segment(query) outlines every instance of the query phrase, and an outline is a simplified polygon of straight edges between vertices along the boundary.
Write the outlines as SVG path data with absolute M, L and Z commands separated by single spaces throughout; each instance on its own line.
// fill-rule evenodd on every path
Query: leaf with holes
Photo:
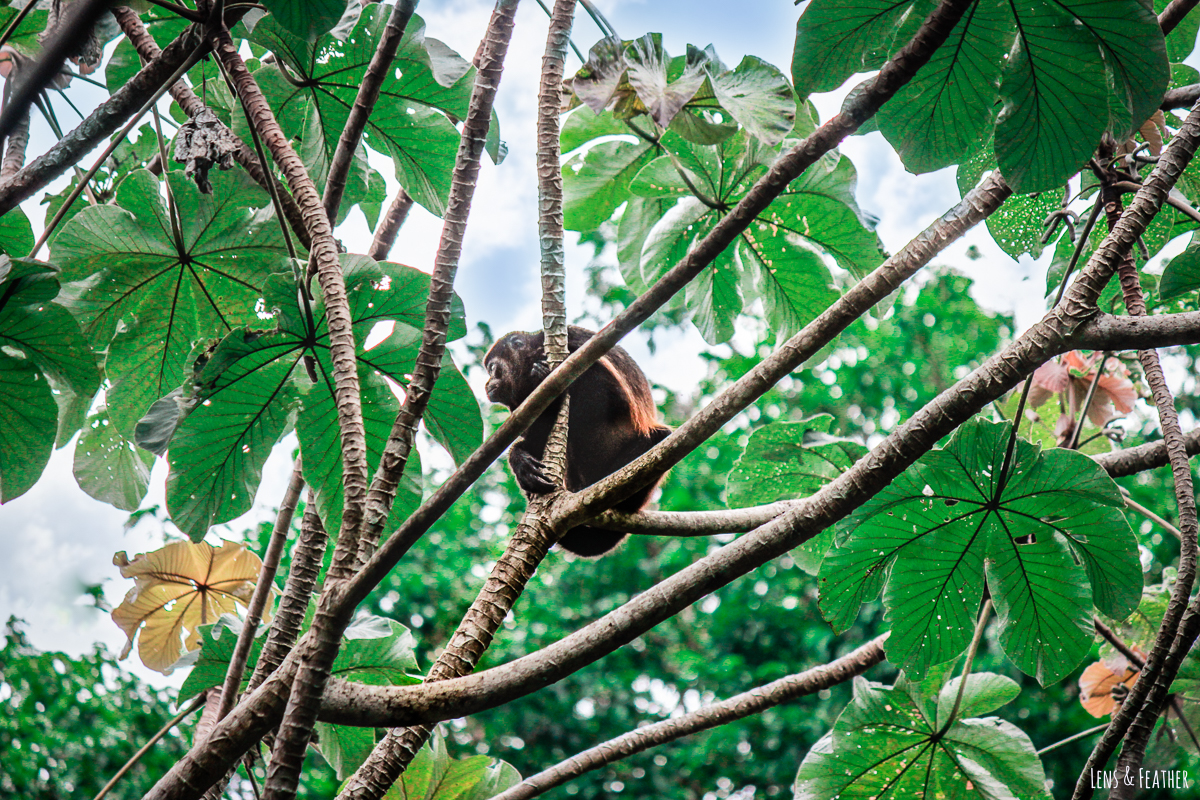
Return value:
M 177 525 L 197 539 L 211 526 L 229 520 L 249 509 L 267 454 L 296 414 L 306 480 L 315 487 L 322 518 L 330 530 L 338 530 L 342 503 L 342 461 L 326 313 L 319 297 L 308 311 L 298 306 L 291 276 L 277 276 L 265 284 L 265 305 L 278 311 L 275 330 L 237 329 L 201 357 L 188 384 L 157 401 L 138 426 L 137 442 L 157 453 L 169 449 L 168 506 Z M 413 268 L 345 253 L 341 260 L 358 351 L 370 470 L 375 469 L 396 416 L 398 405 L 387 380 L 407 387 L 420 344 L 419 324 L 423 326 L 430 276 Z M 459 373 L 446 369 L 433 390 L 431 432 L 458 455 L 474 447 L 483 432 L 478 405 L 465 399 Z M 419 461 L 413 456 L 392 514 L 396 520 L 416 506 L 421 496 Z M 453 339 L 465 333 L 461 301 L 452 299 L 448 335 Z M 362 345 L 381 324 L 394 327 L 390 335 L 367 351 Z M 462 415 L 462 419 L 445 423 L 448 414 Z
M 133 511 L 138 508 L 148 489 L 151 468 L 154 460 L 153 454 L 137 447 L 134 443 L 120 434 L 108 418 L 106 409 L 102 407 L 87 419 L 75 450 L 73 472 L 79 486 L 89 495 L 122 510 Z
M 847 469 L 868 451 L 861 443 L 831 435 L 834 418 L 828 414 L 820 414 L 798 422 L 773 422 L 753 432 L 727 480 L 726 495 L 728 508 L 741 508 L 806 497 L 815 493 Z M 834 539 L 832 529 L 819 534 L 791 552 L 799 567 L 817 575 L 822 558 Z
M 404 36 L 381 87 L 379 99 L 364 132 L 366 145 L 393 158 L 396 179 L 417 202 L 439 216 L 445 211 L 459 138 L 452 119 L 465 119 L 475 72 L 468 63 L 435 40 L 426 41 L 423 21 L 415 14 L 406 26 Z M 305 122 L 309 110 L 315 108 L 320 118 L 318 145 L 325 150 L 324 161 L 332 157 L 392 9 L 382 4 L 365 7 L 357 23 L 344 41 L 327 34 L 312 44 L 289 32 L 269 17 L 256 24 L 251 41 L 274 52 L 282 65 L 266 67 L 255 74 L 287 134 L 301 136 L 307 133 Z
M 853 684 L 854 696 L 829 733 L 808 752 L 798 771 L 793 792 L 796 800 L 824 800 L 831 797 L 852 798 L 960 797 L 1049 799 L 1042 765 L 1028 736 L 1012 724 L 995 717 L 967 718 L 968 713 L 985 713 L 1007 703 L 1015 694 L 1016 684 L 1001 676 L 986 673 L 970 675 L 959 716 L 942 732 L 945 721 L 930 715 L 931 702 L 922 692 L 923 687 L 901 679 L 894 688 L 856 677 Z M 938 712 L 953 703 L 959 681 L 955 679 L 942 688 L 937 699 Z
M 1124 503 L 1115 484 L 1090 458 L 1071 450 L 1042 450 L 1018 438 L 1006 478 L 1002 477 L 1011 426 L 976 419 L 960 427 L 944 449 L 930 452 L 840 525 L 838 546 L 827 554 L 820 576 L 822 613 L 840 631 L 852 624 L 861 603 L 872 599 L 881 591 L 893 632 L 887 644 L 888 658 L 919 680 L 931 666 L 956 658 L 969 643 L 986 583 L 999 615 L 1001 646 L 1018 667 L 1045 685 L 1064 677 L 1087 653 L 1092 640 L 1092 607 L 1119 619 L 1137 606 L 1142 579 L 1136 541 L 1121 511 Z
M 117 205 L 89 206 L 72 219 L 54 242 L 52 255 L 63 271 L 63 279 L 78 282 L 72 307 L 95 347 L 108 350 L 103 367 L 111 386 L 105 394 L 111 419 L 123 435 L 128 435 L 152 402 L 180 384 L 196 345 L 244 325 L 260 323 L 255 307 L 264 281 L 271 273 L 286 267 L 287 254 L 277 222 L 255 210 L 270 207 L 269 196 L 238 172 L 213 173 L 214 194 L 203 196 L 181 171 L 166 176 L 179 214 L 179 242 L 176 238 L 158 178 L 144 169 L 127 177 L 118 188 Z

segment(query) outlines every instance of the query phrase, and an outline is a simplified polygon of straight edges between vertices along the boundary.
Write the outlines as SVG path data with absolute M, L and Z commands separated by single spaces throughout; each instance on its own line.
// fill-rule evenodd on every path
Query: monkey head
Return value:
M 549 371 L 545 360 L 543 344 L 544 336 L 542 332 L 530 333 L 517 331 L 507 334 L 497 341 L 485 356 L 484 365 L 488 375 L 485 391 L 490 401 L 514 410 L 533 391 Z

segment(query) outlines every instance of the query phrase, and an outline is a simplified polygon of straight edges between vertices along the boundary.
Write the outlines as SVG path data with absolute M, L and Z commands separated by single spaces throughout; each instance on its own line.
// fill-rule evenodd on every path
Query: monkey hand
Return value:
M 555 491 L 558 487 L 546 477 L 544 464 L 527 451 L 517 447 L 510 449 L 509 462 L 518 484 L 523 491 L 529 494 L 546 494 Z

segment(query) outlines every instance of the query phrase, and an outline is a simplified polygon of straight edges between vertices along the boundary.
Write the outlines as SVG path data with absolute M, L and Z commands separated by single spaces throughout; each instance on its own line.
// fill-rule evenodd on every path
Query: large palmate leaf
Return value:
M 929 172 L 961 161 L 989 137 L 1006 53 L 1010 50 L 1016 33 L 1007 5 L 997 0 L 981 0 L 966 11 L 943 46 L 938 49 L 927 64 L 881 108 L 876 117 L 880 130 L 897 151 L 907 170 L 916 173 Z M 922 0 L 910 16 L 923 19 L 934 4 Z
M 948 38 L 914 77 L 879 113 L 878 125 L 911 171 L 925 172 L 961 161 L 991 137 L 991 119 L 998 102 L 1000 108 L 993 135 L 996 158 L 1008 183 L 1019 193 L 1055 189 L 1082 166 L 1106 131 L 1123 140 L 1155 111 L 1171 77 L 1165 44 L 1153 12 L 1143 0 L 1021 0 L 1013 3 L 985 0 L 968 9 Z M 798 95 L 831 90 L 854 73 L 875 69 L 908 42 L 937 4 L 931 0 L 857 0 L 849 5 L 835 0 L 813 0 L 798 21 L 793 76 Z
M 109 419 L 105 408 L 101 408 L 87 419 L 75 450 L 73 472 L 79 486 L 89 495 L 122 510 L 133 511 L 138 508 L 148 489 L 153 454 L 140 448 L 119 433 Z
M 901 680 L 894 688 L 855 677 L 853 699 L 839 717 L 832 730 L 809 751 L 798 770 L 794 790 L 795 800 L 824 800 L 834 796 L 850 800 L 896 800 L 913 797 L 978 798 L 982 800 L 1049 800 L 1042 765 L 1028 736 L 1012 724 L 995 717 L 968 718 L 969 714 L 988 713 L 1016 696 L 1016 683 L 999 675 L 984 673 L 969 676 L 959 715 L 943 733 L 944 720 L 958 693 L 959 680 L 950 681 L 937 696 L 935 715 L 933 699 L 923 694 L 924 687 Z
M 318 298 L 308 314 L 296 305 L 294 283 L 281 276 L 268 283 L 264 295 L 268 307 L 279 310 L 274 330 L 236 329 L 207 354 L 184 390 L 162 398 L 138 425 L 138 442 L 159 452 L 169 447 L 168 507 L 175 522 L 192 537 L 201 538 L 210 526 L 233 518 L 249 509 L 269 449 L 295 419 L 306 479 L 316 490 L 318 508 L 329 530 L 340 528 L 343 474 L 333 375 L 324 307 Z M 418 352 L 430 277 L 410 267 L 347 254 L 341 258 L 358 351 L 369 469 L 374 471 L 399 407 L 387 380 L 406 387 Z M 434 388 L 430 406 L 434 415 L 429 432 L 458 456 L 475 448 L 483 436 L 479 409 L 458 371 L 448 363 Z M 413 454 L 393 510 L 393 522 L 412 510 L 421 497 L 419 460 Z M 454 339 L 465 333 L 461 303 L 454 298 L 449 336 Z M 368 351 L 361 345 L 379 324 L 393 325 L 392 333 Z
M 754 432 L 727 478 L 726 501 L 730 508 L 750 507 L 812 495 L 847 469 L 868 451 L 861 443 L 831 435 L 834 418 L 826 413 L 797 422 L 777 422 L 766 425 Z M 815 575 L 826 551 L 833 541 L 832 529 L 820 533 L 791 552 L 792 557 L 801 568 Z
M 879 241 L 854 203 L 854 167 L 845 159 L 830 158 L 818 162 L 792 183 L 738 238 L 735 248 L 727 248 L 688 288 L 687 303 L 697 327 L 709 342 L 727 341 L 745 299 L 761 298 L 771 327 L 780 339 L 792 335 L 838 297 L 829 260 L 858 277 L 882 262 Z M 656 159 L 643 168 L 630 186 L 634 194 L 649 201 L 682 198 L 659 217 L 644 214 L 645 207 L 636 208 L 628 224 L 622 219 L 621 238 L 641 242 L 638 277 L 644 285 L 655 281 L 688 252 L 753 185 L 778 153 L 741 132 L 714 146 L 697 145 L 669 132 L 661 141 L 670 154 Z M 624 259 L 633 257 L 635 250 L 623 243 L 619 253 Z M 628 275 L 633 265 L 622 264 L 622 270 Z
M 837 88 L 854 73 L 878 69 L 885 62 L 896 26 L 913 7 L 915 0 L 855 0 L 849 3 L 839 0 L 813 0 L 798 19 L 792 65 L 793 84 L 797 95 L 803 98 L 814 92 L 825 92 Z
M 347 11 L 347 0 L 264 0 L 263 4 L 280 26 L 294 34 L 308 40 L 314 40 L 330 31 Z
M 0 382 L 3 386 L 0 396 L 0 464 L 0 503 L 9 501 L 31 488 L 43 471 L 55 443 L 60 414 L 56 400 L 68 395 L 81 398 L 81 405 L 89 404 L 100 383 L 94 356 L 74 317 L 62 306 L 53 301 L 60 291 L 56 272 L 47 264 L 0 255 Z
M 89 206 L 68 223 L 54 242 L 52 255 L 63 270 L 63 280 L 77 281 L 73 309 L 96 348 L 107 348 L 104 370 L 111 385 L 106 394 L 110 417 L 120 433 L 128 435 L 139 418 L 154 400 L 179 385 L 196 344 L 225 334 L 239 326 L 258 322 L 255 304 L 266 276 L 284 267 L 286 253 L 277 222 L 254 211 L 271 205 L 268 195 L 237 172 L 211 174 L 215 193 L 203 196 L 181 171 L 166 176 L 179 214 L 181 240 L 177 244 L 158 178 L 144 170 L 132 174 L 119 186 L 116 205 Z
M 413 15 L 381 87 L 379 99 L 364 132 L 367 145 L 393 158 L 397 180 L 418 203 L 439 216 L 445 211 L 459 137 L 451 119 L 465 119 L 474 73 L 467 62 L 437 41 L 425 39 L 422 19 Z M 391 11 L 383 4 L 367 6 L 344 42 L 328 34 L 311 43 L 287 30 L 270 18 L 263 19 L 255 28 L 251 40 L 275 53 L 287 75 L 274 65 L 255 73 L 286 131 L 293 135 L 306 135 L 305 117 L 313 108 L 319 116 L 319 146 L 324 149 L 324 162 L 332 156 Z
M 1060 679 L 1086 655 L 1092 639 L 1092 606 L 1118 619 L 1136 607 L 1142 580 L 1136 541 L 1120 510 L 1124 503 L 1115 484 L 1090 458 L 1070 450 L 1044 450 L 1018 439 L 1007 474 L 1002 478 L 1010 426 L 975 419 L 960 428 L 944 450 L 932 451 L 844 522 L 838 546 L 827 555 L 820 574 L 822 612 L 840 631 L 850 626 L 861 603 L 882 592 L 892 631 L 887 646 L 890 659 L 918 678 L 932 666 L 955 658 L 969 643 L 986 583 L 1000 616 L 1000 643 L 1019 668 L 1046 684 Z

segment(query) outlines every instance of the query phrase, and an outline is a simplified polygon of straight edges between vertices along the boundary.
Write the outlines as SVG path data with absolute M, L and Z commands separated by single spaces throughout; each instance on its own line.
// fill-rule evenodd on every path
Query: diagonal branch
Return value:
M 693 712 L 640 727 L 588 749 L 530 777 L 497 796 L 492 800 L 528 800 L 587 772 L 595 770 L 656 746 L 753 715 L 787 702 L 825 690 L 851 679 L 884 660 L 883 644 L 888 635 L 884 633 L 838 659 L 760 686 Z
M 543 64 L 539 98 L 537 163 L 539 180 L 542 299 L 546 357 L 553 368 L 567 356 L 568 344 L 565 304 L 565 260 L 563 248 L 563 204 L 559 154 L 559 95 L 566 49 L 576 0 L 558 0 L 551 21 Z M 461 676 L 472 672 L 555 540 L 557 531 L 548 523 L 553 496 L 532 497 L 518 526 L 477 597 L 426 677 L 427 683 Z M 422 725 L 390 730 L 348 782 L 339 797 L 345 800 L 377 800 L 384 795 L 431 735 L 433 726 Z M 565 398 L 543 454 L 548 479 L 560 486 L 565 470 L 569 400 Z M 481 70 L 489 68 L 495 55 L 489 38 L 481 54 Z
M 416 9 L 416 0 L 398 0 L 394 5 L 378 45 L 372 56 L 330 163 L 323 201 L 327 216 L 331 219 L 336 219 L 346 185 L 347 176 L 356 151 L 372 111 L 378 99 L 381 87 L 386 77 L 404 34 L 406 27 Z

